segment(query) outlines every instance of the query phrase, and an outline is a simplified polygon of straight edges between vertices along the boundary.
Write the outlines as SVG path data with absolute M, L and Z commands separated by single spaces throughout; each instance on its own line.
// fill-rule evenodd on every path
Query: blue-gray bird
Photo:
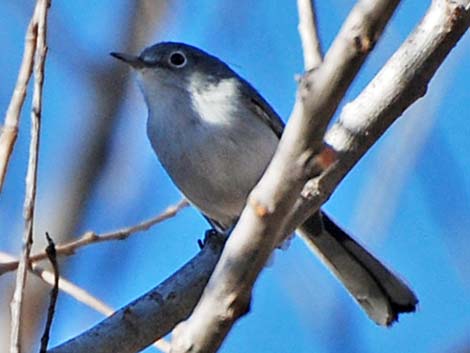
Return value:
M 195 47 L 183 43 L 163 42 L 147 48 L 138 56 L 120 53 L 111 54 L 128 64 L 136 71 L 139 85 L 148 108 L 147 133 L 155 153 L 173 181 L 189 201 L 219 230 L 229 230 L 240 216 L 248 195 L 263 174 L 275 151 L 284 126 L 278 115 L 256 90 L 221 60 Z M 297 231 L 306 239 L 308 244 L 343 284 L 372 320 L 381 325 L 389 325 L 397 320 L 399 313 L 414 311 L 418 300 L 410 288 L 365 249 L 342 230 L 323 212 L 318 212 L 310 217 Z

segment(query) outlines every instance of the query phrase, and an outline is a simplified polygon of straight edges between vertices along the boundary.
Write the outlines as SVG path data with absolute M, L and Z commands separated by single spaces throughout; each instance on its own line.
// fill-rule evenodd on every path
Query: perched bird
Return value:
M 148 108 L 147 132 L 155 153 L 173 181 L 189 201 L 219 230 L 226 230 L 234 225 L 241 213 L 248 195 L 263 174 L 275 151 L 283 130 L 284 124 L 277 114 L 256 90 L 221 60 L 193 46 L 181 43 L 163 42 L 147 48 L 138 56 L 120 53 L 111 54 L 128 64 L 137 72 L 138 82 Z M 316 212 L 297 231 L 308 236 L 310 246 L 343 284 L 372 320 L 381 325 L 389 325 L 396 321 L 400 313 L 414 311 L 418 300 L 410 288 L 371 254 L 341 229 L 323 212 Z

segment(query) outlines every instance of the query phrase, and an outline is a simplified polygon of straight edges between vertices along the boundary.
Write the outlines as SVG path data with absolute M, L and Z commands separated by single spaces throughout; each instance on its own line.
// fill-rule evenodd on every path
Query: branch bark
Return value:
M 322 55 L 321 46 L 318 34 L 315 8 L 313 0 L 298 0 L 297 5 L 299 17 L 299 22 L 298 29 L 302 44 L 304 56 L 304 67 L 305 71 L 311 70 L 319 67 L 323 60 Z

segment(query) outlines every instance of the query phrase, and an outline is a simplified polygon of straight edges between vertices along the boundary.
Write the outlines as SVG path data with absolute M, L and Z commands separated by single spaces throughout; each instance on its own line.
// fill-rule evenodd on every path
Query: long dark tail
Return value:
M 400 313 L 411 312 L 415 311 L 418 300 L 412 290 L 370 253 L 335 224 L 324 212 L 312 216 L 297 230 L 310 248 L 320 257 L 330 270 L 334 273 L 364 310 L 370 318 L 380 325 L 388 326 L 397 320 Z

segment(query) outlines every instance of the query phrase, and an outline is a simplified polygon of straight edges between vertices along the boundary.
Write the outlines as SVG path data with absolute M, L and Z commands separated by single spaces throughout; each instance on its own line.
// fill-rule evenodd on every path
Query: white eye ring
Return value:
M 180 51 L 176 51 L 172 53 L 171 53 L 168 59 L 169 64 L 174 67 L 179 68 L 183 67 L 186 65 L 187 61 L 186 56 Z

